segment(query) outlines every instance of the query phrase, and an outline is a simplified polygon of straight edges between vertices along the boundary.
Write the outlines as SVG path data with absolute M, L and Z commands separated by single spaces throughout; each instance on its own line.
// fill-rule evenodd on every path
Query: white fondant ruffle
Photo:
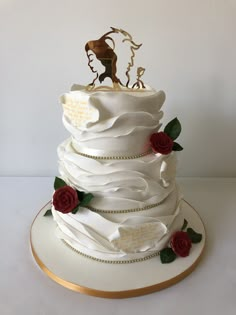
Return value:
M 73 247 L 82 252 L 97 258 L 107 259 L 111 259 L 115 260 L 121 258 L 133 259 L 148 256 L 155 252 L 160 250 L 166 245 L 171 234 L 180 229 L 183 223 L 183 218 L 181 212 L 181 205 L 179 205 L 172 214 L 160 217 L 156 216 L 150 216 L 149 213 L 145 216 L 139 215 L 130 216 L 127 213 L 125 221 L 121 218 L 120 222 L 113 222 L 105 218 L 101 215 L 93 212 L 85 208 L 81 208 L 76 215 L 71 214 L 67 215 L 61 213 L 53 209 L 53 215 L 58 225 L 58 236 L 70 243 Z
M 176 160 L 175 153 L 167 155 L 156 155 L 152 154 L 135 159 L 129 160 L 97 160 L 88 158 L 78 154 L 74 150 L 70 138 L 61 144 L 58 148 L 59 164 L 59 171 L 62 178 L 69 184 L 79 190 L 85 191 L 93 193 L 95 197 L 91 202 L 91 206 L 103 209 L 118 209 L 141 208 L 151 204 L 160 203 L 175 189 L 175 170 Z M 168 167 L 172 171 L 168 172 Z
M 84 153 L 91 154 L 88 150 L 97 150 L 104 151 L 104 155 L 116 154 L 121 155 L 130 155 L 143 153 L 149 146 L 149 138 L 152 133 L 157 131 L 160 127 L 159 121 L 164 113 L 160 111 L 165 99 L 165 95 L 163 91 L 157 92 L 153 90 L 148 90 L 145 92 L 134 93 L 126 92 L 109 92 L 105 93 L 99 92 L 86 92 L 82 86 L 80 90 L 67 93 L 61 97 L 64 110 L 63 123 L 66 129 L 72 134 L 74 146 L 80 148 Z M 82 118 L 81 106 L 87 106 L 94 114 L 86 120 L 83 124 L 78 126 L 77 120 Z M 67 109 L 69 104 L 73 104 L 73 114 L 71 114 L 71 109 Z

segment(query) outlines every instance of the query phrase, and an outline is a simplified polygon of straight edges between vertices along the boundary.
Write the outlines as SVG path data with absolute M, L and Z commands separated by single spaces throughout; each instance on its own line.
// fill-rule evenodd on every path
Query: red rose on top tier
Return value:
M 159 132 L 151 135 L 150 139 L 151 145 L 152 150 L 156 153 L 160 153 L 165 155 L 169 154 L 172 150 L 174 144 L 173 140 L 165 133 L 163 132 Z
M 172 236 L 170 243 L 170 245 L 175 254 L 181 257 L 185 257 L 188 256 L 191 248 L 192 244 L 191 240 L 187 233 L 188 232 L 180 231 L 176 231 Z
M 76 208 L 78 206 L 79 202 L 78 196 L 76 190 L 69 186 L 63 186 L 55 191 L 53 195 L 53 205 L 55 209 L 56 210 L 65 214 L 70 212 Z

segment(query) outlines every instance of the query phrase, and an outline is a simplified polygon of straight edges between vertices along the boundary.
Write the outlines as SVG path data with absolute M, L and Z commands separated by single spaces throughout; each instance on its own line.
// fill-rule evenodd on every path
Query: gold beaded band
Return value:
M 157 207 L 162 202 L 158 202 L 160 203 L 157 203 L 145 206 L 141 208 L 121 209 L 123 210 L 104 210 L 95 208 L 90 206 L 89 206 L 84 207 L 94 212 L 98 213 L 115 214 L 121 214 L 125 213 L 138 212 L 148 210 L 152 208 Z
M 62 239 L 62 241 L 65 245 L 78 254 L 79 254 L 84 257 L 98 262 L 109 264 L 130 264 L 132 263 L 145 261 L 158 256 L 159 254 L 159 252 L 154 253 L 142 258 L 133 259 L 129 260 L 108 260 L 96 258 L 92 256 L 85 254 L 76 249 L 65 241 L 65 240 Z
M 131 156 L 97 156 L 91 155 L 84 153 L 76 151 L 76 153 L 82 156 L 93 159 L 100 160 L 124 160 L 137 159 L 141 157 L 145 156 L 151 153 L 153 151 L 149 150 L 143 153 Z M 74 146 L 73 148 L 75 149 Z

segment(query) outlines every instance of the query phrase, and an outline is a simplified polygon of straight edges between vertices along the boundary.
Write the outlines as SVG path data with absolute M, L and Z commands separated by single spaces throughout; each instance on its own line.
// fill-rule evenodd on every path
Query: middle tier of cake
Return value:
M 59 172 L 62 178 L 71 186 L 81 191 L 93 193 L 95 198 L 91 201 L 90 206 L 98 209 L 107 210 L 121 210 L 137 208 L 143 208 L 152 205 L 161 204 L 176 188 L 175 180 L 176 170 L 176 154 L 173 152 L 167 155 L 155 154 L 151 153 L 141 157 L 133 159 L 115 159 L 110 160 L 89 158 L 81 154 L 74 149 L 73 143 L 73 139 L 69 138 L 58 147 L 59 167 Z M 172 203 L 171 208 L 174 208 Z

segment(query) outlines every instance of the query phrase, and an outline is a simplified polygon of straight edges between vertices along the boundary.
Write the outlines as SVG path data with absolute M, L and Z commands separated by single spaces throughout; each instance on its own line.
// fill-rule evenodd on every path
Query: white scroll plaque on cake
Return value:
M 76 95 L 67 93 L 61 97 L 61 99 L 64 111 L 65 116 L 68 118 L 75 127 L 85 127 L 87 123 L 91 122 L 95 122 L 98 118 L 98 111 L 94 107 L 90 105 L 88 101 L 89 97 L 89 95 Z
M 115 248 L 121 250 L 126 253 L 134 253 L 140 251 L 145 251 L 155 246 L 155 242 L 159 241 L 167 232 L 167 227 L 161 222 L 147 222 L 143 224 L 137 224 L 134 226 L 125 225 L 118 228 L 117 234 L 115 238 L 111 242 Z

